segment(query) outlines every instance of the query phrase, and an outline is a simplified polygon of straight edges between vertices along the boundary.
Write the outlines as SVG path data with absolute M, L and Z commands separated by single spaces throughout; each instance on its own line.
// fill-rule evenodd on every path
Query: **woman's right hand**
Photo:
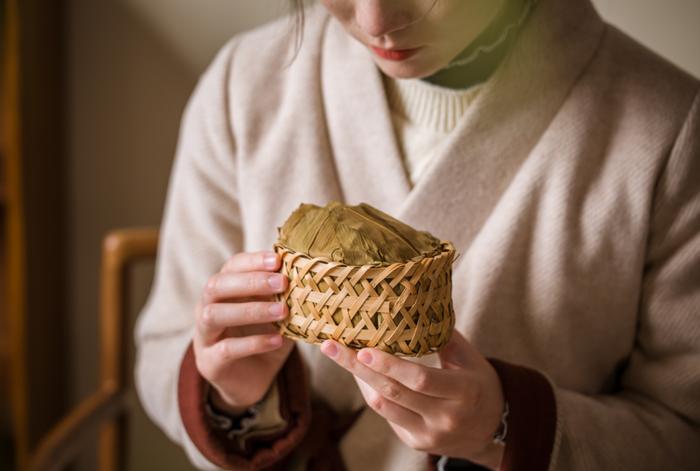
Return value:
M 216 406 L 234 414 L 239 414 L 263 398 L 293 348 L 294 342 L 280 335 L 272 323 L 285 318 L 289 310 L 284 302 L 274 302 L 273 294 L 285 291 L 288 281 L 287 277 L 277 272 L 280 261 L 276 252 L 240 252 L 231 257 L 221 269 L 208 280 L 196 309 L 196 327 L 193 341 L 197 370 L 213 387 L 213 401 Z

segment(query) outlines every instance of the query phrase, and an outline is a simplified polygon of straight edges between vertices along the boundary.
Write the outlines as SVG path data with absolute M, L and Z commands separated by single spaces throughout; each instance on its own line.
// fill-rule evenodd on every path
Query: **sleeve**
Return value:
M 257 437 L 276 433 L 287 428 L 288 422 L 281 410 L 279 396 L 279 388 L 277 382 L 273 382 L 272 386 L 264 398 L 256 407 L 257 414 L 251 422 L 248 429 L 238 434 L 233 434 L 238 436 L 239 445 L 243 450 L 250 446 L 251 439 Z
M 191 462 L 200 469 L 257 469 L 255 462 L 237 456 L 212 432 L 191 436 L 186 420 L 200 416 L 205 404 L 195 388 L 183 395 L 187 385 L 201 387 L 203 381 L 194 366 L 191 342 L 194 326 L 195 308 L 207 279 L 219 270 L 229 257 L 243 249 L 243 236 L 236 170 L 235 143 L 232 134 L 229 92 L 233 59 L 237 41 L 235 37 L 222 48 L 199 80 L 184 111 L 161 224 L 158 251 L 152 288 L 146 303 L 138 317 L 135 329 L 136 356 L 135 367 L 135 385 L 140 400 L 149 418 L 162 429 L 170 439 L 182 446 Z M 279 459 L 296 445 L 308 424 L 307 387 L 303 383 L 294 389 L 303 395 L 290 402 L 291 390 L 282 388 L 280 392 L 281 408 L 296 409 L 284 436 L 268 443 L 258 436 L 258 448 L 274 447 L 277 440 L 283 440 L 274 458 Z M 278 376 L 306 378 L 298 352 L 292 354 Z M 209 454 L 212 449 L 225 450 L 226 459 Z
M 657 183 L 650 225 L 635 345 L 620 379 L 620 390 L 614 395 L 587 395 L 554 388 L 558 419 L 551 469 L 626 469 L 647 470 L 670 469 L 683 470 L 700 469 L 700 336 L 700 95 L 697 94 Z
M 697 94 L 656 185 L 649 232 L 639 308 L 636 341 L 619 381 L 619 390 L 612 394 L 585 394 L 559 387 L 542 372 L 494 359 L 489 359 L 501 379 L 505 398 L 510 404 L 506 444 L 500 470 L 558 470 L 577 471 L 602 469 L 645 470 L 700 470 L 700 94 Z M 439 456 L 428 454 L 429 469 L 438 469 Z
M 237 440 L 239 448 L 243 449 L 252 437 L 274 433 L 284 429 L 288 424 L 280 410 L 279 393 L 279 388 L 274 380 L 269 389 L 260 401 L 252 406 L 243 414 L 239 416 L 235 416 L 224 410 L 219 409 L 212 399 L 213 388 L 209 384 L 205 393 L 205 407 L 208 418 L 220 428 L 226 430 L 229 438 Z

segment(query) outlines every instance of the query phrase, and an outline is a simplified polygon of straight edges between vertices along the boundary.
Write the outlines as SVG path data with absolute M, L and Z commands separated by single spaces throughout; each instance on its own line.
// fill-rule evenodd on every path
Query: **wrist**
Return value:
M 493 433 L 490 441 L 481 452 L 469 458 L 475 463 L 493 470 L 498 470 L 500 468 L 504 453 L 508 428 L 507 418 L 509 413 L 509 406 L 508 402 L 504 400 L 499 425 Z
M 495 443 L 490 443 L 481 453 L 476 456 L 473 456 L 468 459 L 474 463 L 492 470 L 496 470 L 500 469 L 501 464 L 505 448 L 505 444 Z
M 215 386 L 211 385 L 209 392 L 209 399 L 212 405 L 218 410 L 233 416 L 240 416 L 246 413 L 253 404 L 247 405 L 234 404 L 232 401 L 227 400 Z

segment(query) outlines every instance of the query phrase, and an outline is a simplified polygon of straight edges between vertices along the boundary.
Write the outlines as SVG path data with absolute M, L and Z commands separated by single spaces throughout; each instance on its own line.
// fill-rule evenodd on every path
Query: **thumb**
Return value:
M 442 367 L 448 369 L 461 369 L 469 367 L 471 358 L 474 354 L 474 348 L 462 334 L 457 329 L 453 329 L 450 339 L 447 343 L 438 353 Z

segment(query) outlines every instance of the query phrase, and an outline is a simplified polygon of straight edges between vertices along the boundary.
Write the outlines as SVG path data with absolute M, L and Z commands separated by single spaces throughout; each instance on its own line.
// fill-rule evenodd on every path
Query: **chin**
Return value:
M 432 75 L 441 68 L 438 66 L 431 66 L 424 64 L 411 64 L 410 61 L 400 62 L 394 62 L 375 59 L 375 62 L 383 73 L 393 78 L 402 79 L 422 78 Z

